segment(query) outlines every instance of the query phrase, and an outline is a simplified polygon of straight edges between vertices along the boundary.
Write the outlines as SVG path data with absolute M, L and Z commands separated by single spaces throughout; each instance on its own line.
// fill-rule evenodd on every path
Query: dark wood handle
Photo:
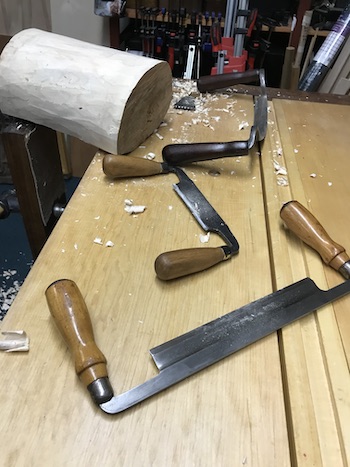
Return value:
M 48 287 L 45 293 L 50 312 L 75 361 L 75 370 L 80 379 L 86 387 L 100 379 L 108 377 L 105 357 L 95 342 L 91 320 L 85 302 L 79 289 L 75 282 L 67 279 L 63 279 L 55 282 Z M 113 394 L 109 394 L 105 400 L 109 400 Z
M 200 92 L 212 91 L 218 89 L 220 89 L 234 85 L 242 83 L 247 83 L 259 80 L 259 69 L 255 69 L 253 70 L 249 70 L 245 72 L 226 73 L 217 75 L 213 75 L 203 76 L 198 79 L 197 83 L 197 87 Z
M 349 257 L 342 246 L 333 241 L 318 220 L 303 206 L 297 201 L 294 200 L 287 203 L 281 208 L 280 215 L 286 226 L 304 242 L 318 252 L 325 263 L 338 271 L 340 267 L 349 260 Z
M 200 143 L 178 144 L 167 145 L 163 149 L 162 156 L 165 161 L 172 165 L 183 165 L 192 162 L 210 160 L 225 157 L 244 155 L 248 155 L 248 140 L 246 141 L 238 141 L 223 143 Z
M 113 179 L 118 178 L 150 176 L 159 174 L 163 172 L 162 164 L 158 162 L 142 158 L 136 158 L 136 157 L 108 154 L 104 156 L 102 164 L 103 170 L 106 176 Z
M 214 248 L 197 248 L 177 250 L 163 253 L 156 258 L 155 265 L 155 270 L 158 278 L 165 281 L 181 277 L 205 270 L 226 259 L 225 253 L 221 247 Z

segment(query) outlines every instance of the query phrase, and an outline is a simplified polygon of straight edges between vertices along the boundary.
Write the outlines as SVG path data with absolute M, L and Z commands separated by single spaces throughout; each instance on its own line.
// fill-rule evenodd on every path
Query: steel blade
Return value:
M 267 130 L 267 122 L 268 118 L 267 117 L 268 111 L 266 86 L 264 69 L 259 71 L 260 81 L 261 95 L 256 98 L 255 102 L 254 113 L 254 121 L 253 125 L 256 127 L 257 133 L 257 140 L 261 141 L 265 138 Z
M 179 350 L 181 345 L 187 345 L 186 356 L 177 355 L 174 363 L 169 363 L 169 357 L 166 364 L 159 363 L 163 368 L 157 376 L 122 394 L 114 397 L 109 401 L 100 405 L 101 409 L 107 413 L 113 414 L 121 412 L 164 390 L 207 367 L 259 340 L 332 301 L 350 293 L 350 281 L 345 282 L 327 291 L 320 290 L 310 278 L 306 278 L 298 282 L 255 301 L 208 323 L 173 340 L 152 349 L 150 354 L 160 356 L 162 350 L 172 349 Z M 185 343 L 188 339 L 193 342 L 190 346 Z
M 217 212 L 194 183 L 183 170 L 176 167 L 173 169 L 181 182 L 173 185 L 174 190 L 183 201 L 202 228 L 207 232 L 214 232 L 220 235 L 224 240 L 228 244 L 232 247 L 232 252 L 238 252 L 239 248 L 239 245 L 236 239 L 227 225 Z

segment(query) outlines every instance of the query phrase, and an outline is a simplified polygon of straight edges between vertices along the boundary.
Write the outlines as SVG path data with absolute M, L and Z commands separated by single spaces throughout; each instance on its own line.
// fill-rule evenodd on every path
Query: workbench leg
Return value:
M 45 243 L 57 220 L 53 213 L 53 206 L 58 203 L 65 205 L 66 201 L 64 180 L 63 178 L 57 141 L 56 132 L 48 128 L 23 121 L 19 121 L 6 116 L 6 124 L 2 126 L 1 135 L 13 183 L 15 187 L 20 209 L 34 260 Z

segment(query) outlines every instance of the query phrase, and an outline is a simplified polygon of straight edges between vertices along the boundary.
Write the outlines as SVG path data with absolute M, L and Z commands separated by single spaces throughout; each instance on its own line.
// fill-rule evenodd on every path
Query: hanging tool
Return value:
M 242 73 L 205 76 L 199 79 L 197 85 L 200 92 L 223 88 L 234 84 L 253 81 L 259 79 L 260 83 L 261 94 L 256 98 L 254 108 L 254 120 L 248 140 L 242 141 L 203 143 L 173 144 L 164 147 L 162 153 L 164 161 L 176 166 L 193 162 L 226 157 L 247 155 L 249 151 L 254 145 L 256 141 L 260 142 L 264 140 L 267 129 L 267 99 L 264 69 L 252 70 Z
M 259 62 L 258 64 L 260 68 L 263 68 L 266 56 L 267 55 L 271 45 L 271 36 L 275 29 L 279 24 L 276 20 L 269 18 L 265 18 L 260 22 L 258 23 L 258 27 L 262 29 L 262 25 L 264 25 L 268 27 L 268 34 L 266 39 L 261 37 L 260 38 L 259 40 L 260 44 L 260 52 L 262 52 L 262 56 L 260 57 Z
M 246 40 L 245 47 L 248 52 L 248 69 L 255 69 L 255 59 L 258 47 L 259 47 L 258 41 L 252 39 L 253 32 L 256 22 L 258 14 L 258 9 L 254 8 L 250 13 L 247 23 L 247 32 L 245 42 Z
M 303 206 L 297 201 L 293 200 L 283 205 L 281 209 L 280 215 L 285 224 L 294 234 L 308 245 L 318 252 L 325 264 L 331 267 L 342 274 L 345 279 L 350 279 L 350 259 L 345 250 L 342 246 L 333 241 L 318 220 Z
M 184 171 L 177 167 L 174 167 L 170 170 L 175 173 L 181 182 L 173 185 L 174 190 L 186 205 L 201 227 L 207 232 L 213 232 L 219 235 L 226 242 L 226 246 L 211 248 L 196 248 L 177 250 L 164 253 L 158 256 L 155 262 L 155 270 L 158 277 L 163 280 L 170 280 L 205 270 L 229 258 L 238 253 L 239 249 L 239 244 L 227 225 Z
M 346 6 L 315 56 L 314 59 L 299 82 L 298 88 L 299 90 L 312 92 L 317 90 L 335 59 L 337 55 L 350 33 L 350 2 L 348 2 L 347 6 Z
M 237 26 L 235 30 L 234 51 L 234 57 L 240 57 L 243 55 L 243 51 L 244 39 L 248 31 L 246 27 L 247 17 L 250 13 L 248 9 L 248 4 L 249 4 L 248 0 L 240 0 L 239 7 L 237 11 Z
M 214 21 L 211 26 L 210 32 L 212 48 L 212 52 L 213 56 L 217 61 L 217 74 L 223 74 L 224 65 L 225 51 L 222 50 L 222 38 L 221 25 L 219 21 Z
M 199 80 L 200 75 L 201 63 L 202 40 L 202 16 L 199 12 L 198 17 L 198 31 L 197 35 L 196 54 L 196 74 L 195 78 Z
M 193 11 L 191 15 L 191 26 L 188 32 L 187 37 L 188 44 L 187 49 L 187 60 L 185 70 L 183 77 L 185 79 L 192 79 L 193 69 L 195 61 L 196 49 L 196 42 L 197 44 L 196 35 L 196 16 L 197 18 L 196 12 Z
M 126 410 L 238 351 L 331 302 L 344 296 L 350 292 L 350 281 L 346 281 L 327 291 L 320 290 L 310 278 L 306 278 L 255 301 L 154 348 L 150 351 L 156 365 L 160 371 L 158 375 L 135 387 L 115 397 L 107 374 L 106 358 L 97 346 L 94 337 L 91 321 L 87 307 L 79 288 L 73 281 L 66 279 L 58 280 L 48 287 L 45 294 L 50 312 L 74 359 L 76 373 L 87 388 L 94 402 L 106 413 L 115 414 Z

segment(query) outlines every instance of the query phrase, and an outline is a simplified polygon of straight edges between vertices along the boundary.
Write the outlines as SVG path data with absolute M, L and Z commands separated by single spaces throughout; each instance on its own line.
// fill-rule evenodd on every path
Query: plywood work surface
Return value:
M 295 199 L 308 208 L 321 223 L 333 239 L 349 250 L 348 232 L 350 227 L 346 209 L 350 195 L 347 171 L 349 164 L 348 160 L 350 107 L 315 103 L 275 100 L 271 105 L 269 117 L 269 133 L 264 144 L 262 162 L 265 184 L 266 208 L 269 230 L 275 288 L 279 288 L 308 276 L 312 278 L 320 288 L 325 290 L 343 281 L 341 275 L 323 264 L 318 254 L 299 240 L 283 226 L 279 213 L 283 203 Z M 283 329 L 280 335 L 281 353 L 289 431 L 289 436 L 292 441 L 291 458 L 296 465 L 313 465 L 322 466 L 335 465 L 348 466 L 350 457 L 350 421 L 349 400 L 350 388 L 349 357 L 350 333 L 348 315 L 349 297 L 346 297 Z
M 184 169 L 232 230 L 240 245 L 239 255 L 204 272 L 166 283 L 156 279 L 153 262 L 160 253 L 174 249 L 223 245 L 217 235 L 211 234 L 208 243 L 201 243 L 202 230 L 171 187 L 178 181 L 174 174 L 119 180 L 108 180 L 102 172 L 102 152 L 96 155 L 3 322 L 1 330 L 25 329 L 30 338 L 30 351 L 25 354 L 0 354 L 2 385 L 0 428 L 2 433 L 2 462 L 6 467 L 26 465 L 79 466 L 92 465 L 119 466 L 152 465 L 211 466 L 216 465 L 287 466 L 296 461 L 300 465 L 313 465 L 310 460 L 335 460 L 325 465 L 345 465 L 350 458 L 341 434 L 346 432 L 345 408 L 349 392 L 340 401 L 340 393 L 346 384 L 346 365 L 341 337 L 336 325 L 340 320 L 329 306 L 330 326 L 321 326 L 317 317 L 289 332 L 271 336 L 119 415 L 106 415 L 91 401 L 88 393 L 75 375 L 73 361 L 50 316 L 44 293 L 53 280 L 68 278 L 77 282 L 89 309 L 97 343 L 107 358 L 110 380 L 117 395 L 158 374 L 147 350 L 153 347 L 297 280 L 314 271 L 320 286 L 328 287 L 328 280 L 339 280 L 336 273 L 327 275 L 318 259 L 288 235 L 279 223 L 278 213 L 281 203 L 302 194 L 294 191 L 294 176 L 298 190 L 304 189 L 305 177 L 292 149 L 296 143 L 284 126 L 295 113 L 286 111 L 287 102 L 271 103 L 267 137 L 260 157 L 255 146 L 248 156 L 193 164 Z M 199 99 L 196 112 L 180 112 L 170 108 L 163 125 L 130 156 L 144 157 L 152 152 L 160 162 L 162 146 L 175 142 L 247 140 L 253 117 L 253 102 L 250 96 L 217 95 Z M 288 185 L 280 185 L 273 160 L 276 154 L 287 159 Z M 133 216 L 124 211 L 125 198 L 147 207 L 143 213 Z M 326 367 L 328 344 L 336 356 Z M 327 441 L 326 423 L 330 423 L 331 446 Z M 298 367 L 301 357 L 306 358 L 306 367 Z M 341 365 L 341 374 L 336 376 L 335 365 Z M 327 405 L 317 400 L 323 392 Z M 310 451 L 304 451 L 303 436 Z M 315 341 L 317 349 L 315 353 L 310 349 Z M 115 246 L 106 247 L 108 240 Z

